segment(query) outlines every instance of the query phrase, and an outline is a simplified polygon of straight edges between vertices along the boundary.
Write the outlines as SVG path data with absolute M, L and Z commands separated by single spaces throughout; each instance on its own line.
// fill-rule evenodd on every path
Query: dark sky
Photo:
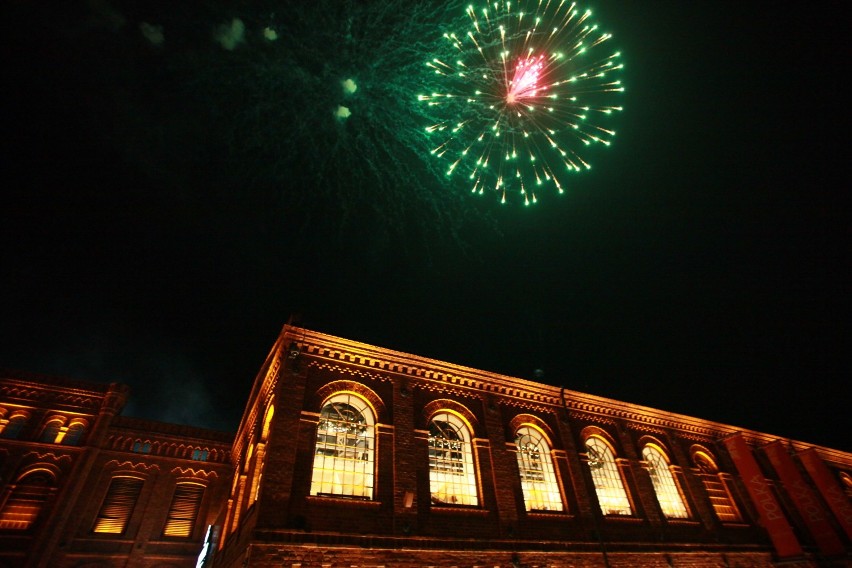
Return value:
M 614 145 L 594 156 L 594 170 L 574 178 L 567 194 L 527 208 L 469 195 L 454 184 L 429 177 L 408 131 L 422 128 L 408 106 L 409 56 L 427 58 L 442 24 L 436 2 L 424 17 L 407 2 L 317 2 L 297 15 L 286 2 L 193 7 L 171 2 L 122 3 L 93 0 L 87 3 L 4 2 L 0 233 L 0 367 L 132 385 L 128 414 L 235 430 L 255 374 L 283 324 L 294 314 L 310 329 L 526 379 L 541 369 L 546 383 L 852 451 L 845 418 L 849 413 L 848 219 L 849 164 L 848 97 L 841 87 L 847 71 L 848 21 L 840 1 L 785 8 L 774 2 L 594 2 L 595 15 L 624 53 L 626 91 Z M 362 89 L 349 122 L 335 124 L 330 111 L 340 79 L 357 75 Z M 230 51 L 214 41 L 217 27 L 235 18 L 245 23 L 245 40 Z M 157 46 L 139 30 L 142 23 L 162 26 L 164 42 Z M 265 25 L 281 35 L 272 45 L 257 36 Z

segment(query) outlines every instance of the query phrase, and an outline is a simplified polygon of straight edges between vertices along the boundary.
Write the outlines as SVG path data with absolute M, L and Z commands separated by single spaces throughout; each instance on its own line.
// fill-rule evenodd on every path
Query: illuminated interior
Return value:
M 648 469 L 659 504 L 664 515 L 668 518 L 688 518 L 688 513 L 667 459 L 657 447 L 647 444 L 642 450 L 643 456 L 648 465 Z
M 591 436 L 586 441 L 586 446 L 589 456 L 588 464 L 590 468 L 601 512 L 605 515 L 632 515 L 632 509 L 619 471 L 613 453 L 608 444 L 596 436 Z
M 322 408 L 319 421 L 310 495 L 337 495 L 369 498 L 373 498 L 374 458 L 374 435 L 375 419 L 372 411 L 363 399 L 352 394 L 345 393 L 332 396 Z
M 463 505 L 478 505 L 478 499 L 475 469 L 472 456 L 470 435 L 467 425 L 456 415 L 449 412 L 440 412 L 432 419 L 429 429 L 429 461 L 431 501 L 436 504 Z
M 526 510 L 563 511 L 563 504 L 555 474 L 551 454 L 551 448 L 540 432 L 533 428 L 524 426 L 518 429 L 516 435 L 517 457 Z

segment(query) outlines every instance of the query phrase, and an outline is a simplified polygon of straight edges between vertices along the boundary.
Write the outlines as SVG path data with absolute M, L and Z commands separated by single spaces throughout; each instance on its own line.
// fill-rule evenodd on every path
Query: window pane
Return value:
M 526 509 L 531 510 L 540 510 L 563 511 L 563 505 L 551 458 L 549 445 L 535 429 L 523 427 L 518 430 L 516 437 L 516 444 L 518 448 L 517 457 Z
M 632 515 L 632 510 L 617 466 L 613 455 L 609 447 L 601 439 L 592 436 L 585 442 L 589 455 L 589 465 L 602 514 L 609 515 Z
M 317 434 L 311 489 L 311 495 L 340 495 L 369 498 L 373 497 L 374 445 L 374 420 L 372 412 L 363 400 L 353 395 L 343 394 L 331 398 L 321 410 Z
M 643 451 L 643 457 L 647 461 L 650 474 L 657 498 L 663 513 L 667 518 L 687 518 L 688 514 L 668 463 L 664 456 L 655 448 L 651 446 L 644 446 Z
M 441 413 L 434 418 L 430 425 L 429 448 L 430 486 L 432 503 L 441 504 L 478 505 L 476 477 L 470 443 L 470 436 L 466 426 L 457 416 L 447 413 Z

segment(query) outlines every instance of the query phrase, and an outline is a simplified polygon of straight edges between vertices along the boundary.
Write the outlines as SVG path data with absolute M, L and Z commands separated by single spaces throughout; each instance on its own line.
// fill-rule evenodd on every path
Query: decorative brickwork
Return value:
M 736 432 L 753 448 L 775 441 L 772 435 L 612 400 L 367 345 L 286 325 L 266 361 L 280 361 L 276 389 L 278 402 L 272 417 L 257 502 L 249 505 L 238 482 L 222 512 L 229 517 L 213 563 L 219 568 L 268 567 L 511 567 L 623 566 L 766 567 L 775 565 L 778 551 L 760 523 L 739 475 L 720 440 Z M 340 438 L 334 443 L 329 425 L 321 427 L 322 443 L 317 438 L 322 403 L 338 393 L 351 393 L 367 401 L 376 415 L 373 498 L 364 499 L 332 494 L 308 495 L 316 452 L 337 452 L 336 467 L 343 467 L 348 446 Z M 526 510 L 514 435 L 524 424 L 546 435 L 558 495 L 565 501 L 562 511 Z M 629 508 L 614 515 L 601 508 L 596 493 L 598 461 L 585 448 L 590 435 L 606 441 L 614 453 L 612 470 L 623 483 Z M 435 500 L 429 469 L 437 467 L 444 482 L 467 471 L 463 456 L 467 443 L 472 451 L 477 497 L 474 505 Z M 804 553 L 794 561 L 800 566 L 845 565 L 850 547 L 846 539 L 844 555 L 822 558 L 804 524 L 797 524 Z M 254 416 L 264 404 L 251 398 L 233 449 L 238 465 L 250 457 Z M 429 423 L 436 415 L 447 424 L 459 419 L 470 431 L 470 442 L 444 437 L 438 445 Z M 852 472 L 852 454 L 820 447 L 826 466 L 837 473 Z M 253 392 L 261 392 L 268 379 L 266 363 L 258 375 Z M 534 456 L 523 468 L 528 479 L 537 479 L 533 464 L 541 462 Z M 810 447 L 800 442 L 788 441 L 797 451 Z M 355 432 L 347 430 L 346 439 L 357 440 Z

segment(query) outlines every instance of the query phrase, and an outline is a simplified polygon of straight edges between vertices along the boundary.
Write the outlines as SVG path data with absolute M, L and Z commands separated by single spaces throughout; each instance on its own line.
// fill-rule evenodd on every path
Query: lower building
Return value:
M 45 376 L 3 373 L 0 381 L 0 567 L 81 568 L 182 568 L 195 566 L 207 527 L 213 524 L 227 495 L 231 475 L 230 452 L 234 434 L 119 416 L 129 394 L 126 385 L 83 382 Z
M 0 376 L 0 568 L 34 567 L 87 568 L 222 568 L 529 567 L 807 567 L 852 565 L 852 453 L 376 347 L 288 325 L 282 331 L 257 376 L 236 435 L 120 416 L 128 394 L 126 387 L 15 373 Z

